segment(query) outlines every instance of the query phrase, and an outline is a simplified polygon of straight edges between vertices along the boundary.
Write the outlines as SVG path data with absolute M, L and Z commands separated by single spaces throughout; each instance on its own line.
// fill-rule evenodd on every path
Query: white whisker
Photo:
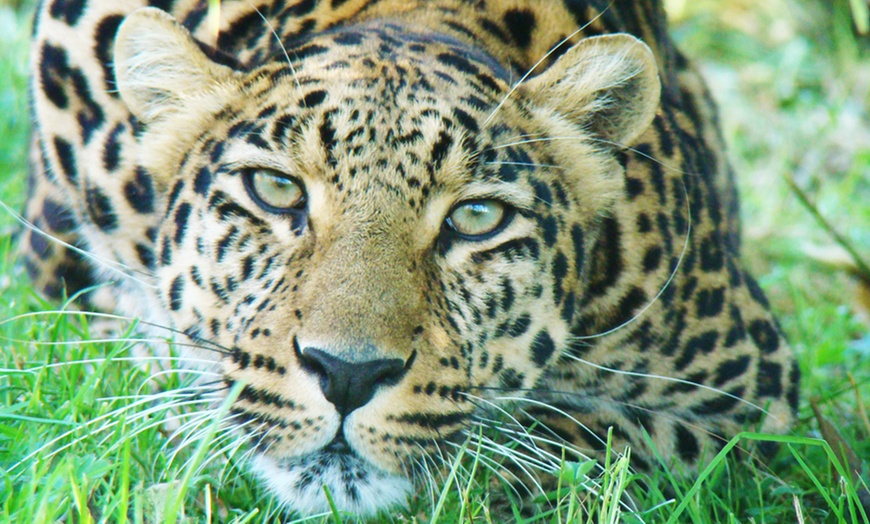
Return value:
M 171 465 L 175 459 L 184 449 L 200 440 L 206 434 L 210 431 L 211 424 L 213 421 L 214 411 L 201 412 L 202 417 L 197 419 L 193 419 L 184 424 L 188 427 L 183 431 L 187 433 L 181 441 L 174 448 L 168 461 Z M 219 422 L 218 431 L 223 431 L 223 426 L 236 417 L 236 415 L 232 415 Z M 173 435 L 180 433 L 181 428 L 177 428 Z
M 250 441 L 254 433 L 249 433 L 243 434 L 240 438 L 233 430 L 240 429 L 254 421 L 248 421 L 238 426 L 232 425 L 220 428 L 223 434 L 213 440 L 212 445 L 213 450 L 210 454 L 198 467 L 198 471 L 200 471 L 217 459 L 223 457 L 226 464 L 226 458 L 231 454 L 235 452 Z M 222 447 L 215 449 L 214 448 L 226 440 L 231 440 L 228 444 Z
M 501 161 L 492 161 L 490 162 L 486 162 L 485 165 L 506 165 L 521 166 L 539 168 L 547 168 L 561 170 L 567 169 L 563 166 L 551 164 L 543 164 L 531 162 L 523 162 Z
M 271 23 L 262 13 L 258 8 L 251 3 L 249 3 L 261 18 L 271 32 L 283 53 L 288 66 L 289 67 L 294 80 L 296 84 L 297 90 L 301 90 L 301 86 L 296 71 L 280 36 L 276 31 Z M 303 99 L 303 106 L 305 103 Z
M 479 402 L 486 404 L 508 418 L 516 428 L 520 428 L 524 437 L 525 438 L 533 440 L 533 436 L 527 431 L 525 427 L 514 415 L 495 403 L 484 398 L 465 393 L 465 396 Z M 543 450 L 541 450 L 535 446 L 532 446 L 537 450 L 536 452 L 544 453 L 559 462 L 558 458 L 547 453 Z M 573 450 L 574 452 L 579 454 L 579 451 Z M 559 444 L 561 448 L 565 444 Z
M 686 186 L 684 181 L 680 179 L 681 184 L 686 202 L 686 218 L 687 226 L 685 234 L 683 247 L 675 265 L 664 284 L 660 288 L 656 295 L 650 300 L 636 313 L 631 318 L 616 326 L 603 332 L 591 335 L 573 337 L 574 340 L 585 340 L 603 337 L 618 331 L 631 324 L 644 315 L 660 298 L 671 285 L 681 266 L 688 249 L 692 230 L 692 223 L 690 203 Z
M 581 428 L 603 445 L 607 443 L 598 435 L 584 424 L 567 412 L 549 404 L 531 398 L 519 397 L 496 397 L 492 400 L 498 400 L 515 402 L 520 403 L 526 403 L 547 409 L 563 416 L 574 422 L 577 426 Z
M 219 422 L 217 432 L 220 434 L 213 437 L 209 444 L 211 451 L 207 457 L 203 459 L 197 467 L 197 472 L 201 471 L 201 469 L 223 455 L 223 449 L 214 449 L 224 440 L 237 436 L 231 429 L 241 428 L 253 421 L 248 421 L 240 425 L 235 425 L 231 422 L 233 418 L 237 418 L 237 415 L 230 415 Z M 194 442 L 198 442 L 211 431 L 211 424 L 188 436 L 190 437 L 184 440 L 188 441 L 179 446 L 170 458 L 169 463 L 172 463 L 180 450 Z M 189 458 L 182 464 L 181 469 L 187 469 L 196 457 L 194 456 Z M 232 443 L 225 449 L 229 449 L 236 444 Z M 244 437 L 245 440 L 249 439 L 250 435 Z
M 124 321 L 147 326 L 192 338 L 197 342 L 215 346 L 212 348 L 190 345 L 192 347 L 227 354 L 233 352 L 228 348 L 224 347 L 212 341 L 198 337 L 194 337 L 183 331 L 166 326 L 132 317 L 110 313 L 88 311 L 66 310 L 55 310 L 51 311 L 44 311 L 30 312 L 17 315 L 4 320 L 0 320 L 0 326 L 10 323 L 31 318 L 35 318 L 52 315 L 63 316 L 81 316 L 89 318 L 98 318 Z M 176 343 L 176 345 L 185 345 Z
M 204 347 L 198 344 L 185 343 L 181 343 L 165 339 L 153 338 L 131 338 L 127 337 L 72 340 L 58 341 L 46 341 L 18 339 L 5 337 L 0 336 L 0 340 L 11 343 L 22 344 L 30 344 L 34 346 L 46 346 L 50 347 L 57 346 L 74 346 L 84 344 L 118 344 L 122 343 L 137 344 L 164 344 L 168 346 L 186 347 L 211 351 L 215 349 Z
M 520 79 L 509 91 L 485 119 L 481 128 L 485 128 L 515 92 L 541 64 L 547 60 L 551 55 L 600 18 L 609 10 L 613 3 L 613 0 L 608 6 L 585 24 L 567 36 L 554 46 L 537 61 Z
M 710 391 L 731 398 L 747 405 L 771 417 L 775 420 L 780 420 L 771 413 L 762 407 L 741 397 L 720 389 L 700 383 L 678 378 L 660 375 L 629 371 L 619 370 L 593 363 L 576 356 L 570 355 L 566 355 L 566 357 L 599 370 L 622 375 L 639 377 L 665 381 L 687 385 Z
M 561 458 L 537 446 L 538 442 L 560 448 L 575 454 L 583 458 L 589 459 L 573 449 L 570 443 L 563 441 L 557 441 L 533 434 L 527 431 L 524 426 L 520 426 L 520 431 L 511 428 L 494 420 L 484 419 L 477 418 L 475 422 L 484 427 L 499 431 L 503 435 L 510 437 L 512 442 L 522 447 L 528 451 L 540 457 L 542 461 L 547 460 L 548 467 L 552 467 L 554 472 L 558 470 Z
M 104 402 L 128 400 L 152 399 L 165 398 L 161 396 L 167 394 L 171 395 L 169 398 L 176 396 L 193 396 L 200 395 L 202 391 L 211 391 L 215 389 L 211 386 L 190 386 L 181 388 L 173 388 L 172 390 L 146 394 L 123 395 L 99 397 L 94 400 Z
M 515 493 L 518 498 L 523 497 L 519 493 L 514 485 L 514 483 L 504 476 L 504 471 L 503 466 L 493 459 L 483 454 L 479 454 L 481 464 L 500 479 Z M 533 497 L 535 494 L 529 487 L 522 483 L 519 484 L 529 496 Z M 522 470 L 525 475 L 529 476 L 529 473 L 524 466 L 516 465 Z M 461 450 L 461 446 L 455 443 L 449 443 L 446 444 Z M 505 457 L 509 459 L 513 457 Z M 539 482 L 537 487 L 540 487 Z
M 53 236 L 39 228 L 22 216 L 1 200 L 0 201 L 0 207 L 13 217 L 17 221 L 27 229 L 38 234 L 47 240 L 77 253 L 93 261 L 99 265 L 109 270 L 150 289 L 159 289 L 156 285 L 142 280 L 134 276 L 132 273 L 137 273 L 150 278 L 154 276 L 142 271 L 136 269 L 117 261 L 104 258 L 70 244 Z

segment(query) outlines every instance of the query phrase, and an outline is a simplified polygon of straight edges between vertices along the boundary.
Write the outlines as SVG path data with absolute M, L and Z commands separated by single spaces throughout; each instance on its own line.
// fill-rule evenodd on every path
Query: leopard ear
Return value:
M 214 62 L 202 50 L 189 32 L 167 13 L 156 8 L 146 7 L 139 9 L 128 15 L 118 30 L 114 47 L 114 66 L 117 84 L 121 98 L 136 117 L 146 123 L 153 121 L 189 105 L 195 100 L 198 107 L 220 103 L 219 91 L 228 87 L 233 74 L 232 69 Z
M 661 89 L 655 58 L 645 43 L 625 33 L 585 38 L 568 51 L 543 73 L 521 86 L 525 93 L 540 107 L 558 115 L 572 124 L 580 126 L 595 137 L 614 145 L 628 146 L 648 128 L 659 106 Z

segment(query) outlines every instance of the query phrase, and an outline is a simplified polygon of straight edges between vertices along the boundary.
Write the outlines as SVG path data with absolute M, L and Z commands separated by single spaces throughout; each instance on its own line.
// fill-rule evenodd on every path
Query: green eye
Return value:
M 294 179 L 270 169 L 262 168 L 256 168 L 248 171 L 245 175 L 245 185 L 253 199 L 262 207 L 268 211 L 276 213 L 281 213 L 301 208 L 305 203 L 305 194 L 301 184 Z
M 469 237 L 477 237 L 484 236 L 495 231 L 503 224 L 508 213 L 505 205 L 495 200 L 477 200 L 463 203 L 457 206 L 446 219 L 447 225 L 461 235 Z

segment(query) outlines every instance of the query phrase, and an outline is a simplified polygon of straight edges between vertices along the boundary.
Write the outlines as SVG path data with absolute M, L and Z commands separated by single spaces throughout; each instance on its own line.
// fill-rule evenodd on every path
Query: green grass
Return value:
M 686 478 L 665 470 L 642 477 L 628 475 L 627 458 L 615 454 L 595 482 L 580 473 L 593 472 L 586 463 L 566 463 L 553 509 L 536 517 L 533 522 L 762 523 L 801 522 L 849 524 L 869 522 L 860 511 L 857 490 L 869 478 L 854 479 L 845 472 L 839 443 L 826 444 L 808 399 L 816 399 L 821 413 L 834 423 L 866 469 L 870 453 L 870 428 L 858 399 L 870 406 L 870 294 L 842 264 L 843 258 L 829 236 L 799 202 L 784 180 L 788 174 L 805 189 L 820 211 L 866 258 L 870 258 L 870 75 L 866 41 L 851 36 L 848 1 L 777 0 L 769 2 L 693 0 L 670 0 L 676 37 L 693 58 L 699 61 L 723 110 L 723 125 L 740 179 L 746 262 L 760 279 L 799 358 L 804 376 L 800 421 L 790 436 L 775 438 L 783 443 L 779 455 L 768 463 L 731 459 L 732 453 L 719 454 L 698 476 Z M 182 442 L 163 421 L 174 412 L 143 397 L 185 386 L 184 375 L 169 372 L 156 384 L 147 370 L 129 359 L 137 338 L 135 322 L 126 322 L 125 342 L 100 342 L 103 320 L 65 311 L 61 305 L 46 303 L 35 295 L 14 263 L 11 216 L 0 212 L 0 466 L 0 522 L 272 522 L 279 508 L 244 470 L 238 455 L 225 459 L 219 451 L 228 444 L 217 427 L 203 421 L 200 441 Z M 0 7 L 0 199 L 15 208 L 24 201 L 28 115 L 26 98 L 27 8 Z M 489 472 L 476 453 L 461 453 L 440 493 L 420 496 L 408 511 L 382 519 L 387 522 L 493 522 Z M 733 442 L 736 446 L 760 436 L 746 433 Z M 341 515 L 328 515 L 314 522 L 347 519 Z M 636 514 L 618 503 L 630 500 Z

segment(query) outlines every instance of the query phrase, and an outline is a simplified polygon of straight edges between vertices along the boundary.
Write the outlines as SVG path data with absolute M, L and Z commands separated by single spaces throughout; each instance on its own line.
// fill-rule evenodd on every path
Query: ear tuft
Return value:
M 521 89 L 540 107 L 550 110 L 568 121 L 583 128 L 597 138 L 621 146 L 629 146 L 650 126 L 659 105 L 661 88 L 654 56 L 645 43 L 625 33 L 585 38 L 568 51 L 542 74 L 527 82 Z
M 122 99 L 134 115 L 146 124 L 182 108 L 191 97 L 212 90 L 232 75 L 232 70 L 209 59 L 186 29 L 181 26 L 173 17 L 159 9 L 145 6 L 127 16 L 118 31 L 114 48 L 114 67 L 118 89 Z

